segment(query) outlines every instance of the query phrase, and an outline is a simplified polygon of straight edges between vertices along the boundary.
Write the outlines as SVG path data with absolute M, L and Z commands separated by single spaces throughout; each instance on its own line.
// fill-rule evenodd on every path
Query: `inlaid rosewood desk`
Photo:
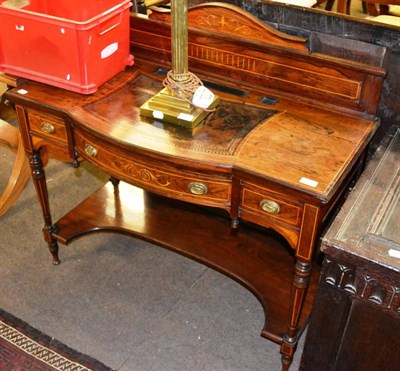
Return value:
M 131 38 L 136 64 L 106 83 L 94 95 L 86 96 L 33 82 L 25 83 L 23 91 L 15 89 L 6 95 L 15 104 L 26 152 L 30 157 L 33 178 L 45 219 L 44 235 L 56 265 L 58 261 L 58 243 L 68 243 L 78 236 L 96 231 L 113 231 L 144 239 L 192 258 L 222 272 L 241 283 L 257 296 L 266 312 L 262 336 L 281 344 L 283 368 L 288 370 L 300 334 L 306 323 L 311 307 L 318 272 L 311 269 L 317 239 L 324 222 L 362 166 L 365 150 L 377 127 L 374 115 L 378 102 L 384 70 L 364 64 L 310 53 L 305 45 L 306 40 L 287 36 L 267 27 L 256 19 L 232 6 L 207 4 L 190 9 L 189 62 L 192 70 L 211 86 L 223 101 L 204 124 L 192 131 L 139 116 L 139 106 L 160 89 L 165 68 L 169 69 L 170 45 L 168 20 L 132 15 Z M 104 186 L 58 221 L 52 221 L 44 171 L 41 158 L 45 153 L 78 166 L 83 158 L 110 175 L 112 182 Z M 273 229 L 286 239 L 288 249 L 272 246 L 266 229 Z

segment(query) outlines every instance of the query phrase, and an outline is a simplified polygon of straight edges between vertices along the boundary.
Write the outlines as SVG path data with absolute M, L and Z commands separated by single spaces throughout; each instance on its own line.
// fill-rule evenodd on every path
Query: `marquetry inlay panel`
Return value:
M 236 11 L 232 11 L 227 8 L 223 12 L 216 14 L 212 11 L 212 4 L 207 7 L 203 7 L 198 9 L 194 8 L 190 9 L 189 14 L 189 25 L 195 27 L 215 32 L 231 35 L 236 37 L 240 36 L 260 41 L 264 43 L 268 41 L 268 43 L 278 45 L 289 46 L 295 49 L 306 51 L 308 50 L 304 43 L 305 43 L 305 39 L 298 37 L 293 37 L 287 36 L 286 40 L 274 34 L 271 29 L 266 27 L 261 21 L 247 13 L 240 14 Z
M 268 60 L 242 54 L 219 49 L 204 45 L 189 43 L 189 58 L 196 59 L 238 70 L 249 73 L 278 82 L 298 85 L 305 89 L 322 93 L 328 93 L 353 100 L 359 98 L 361 86 L 360 82 L 339 76 L 331 76 L 312 69 L 312 66 L 305 65 L 303 69 L 291 65 L 288 60 L 286 65 L 280 61 Z M 293 74 L 296 74 L 298 80 L 294 83 Z
M 214 176 L 211 177 L 195 171 L 177 169 L 163 165 L 159 167 L 154 167 L 136 160 L 134 156 L 131 158 L 125 156 L 119 152 L 103 148 L 85 137 L 85 134 L 80 133 L 76 133 L 76 140 L 77 150 L 89 160 L 99 166 L 109 174 L 119 179 L 128 181 L 133 184 L 167 195 L 172 195 L 176 198 L 185 200 L 189 199 L 194 202 L 207 205 L 212 204 L 216 204 L 229 205 L 231 197 L 231 183 L 229 178 Z M 192 185 L 194 184 L 205 189 L 201 194 L 194 191 Z
M 267 26 L 256 17 L 252 16 L 251 14 L 229 4 L 219 3 L 206 3 L 199 6 L 194 6 L 189 8 L 188 15 L 188 23 L 189 27 L 199 28 L 211 32 L 237 37 L 241 37 L 259 41 L 260 42 L 280 46 L 290 47 L 292 49 L 308 52 L 308 48 L 305 44 L 307 40 L 305 38 L 287 35 Z M 170 21 L 170 14 L 165 12 L 156 12 L 149 15 L 152 18 Z
M 245 51 L 241 53 L 224 50 L 211 46 L 189 41 L 188 48 L 189 64 L 191 60 L 214 65 L 216 67 L 232 69 L 266 79 L 276 83 L 285 83 L 314 93 L 334 95 L 338 97 L 352 100 L 356 100 L 360 98 L 361 82 L 339 74 L 333 69 L 330 72 L 322 73 L 320 69 L 316 69 L 314 65 L 305 62 L 301 68 L 293 66 L 290 59 L 285 60 L 273 58 L 271 56 L 261 55 L 259 57 L 251 55 L 247 55 Z M 170 43 L 170 38 L 158 35 L 156 40 L 152 40 L 146 32 L 138 31 L 139 32 L 134 41 L 134 45 L 140 45 L 146 48 L 150 47 L 156 49 L 163 48 Z M 159 53 L 164 52 L 164 50 L 159 50 Z M 292 76 L 296 75 L 296 79 Z

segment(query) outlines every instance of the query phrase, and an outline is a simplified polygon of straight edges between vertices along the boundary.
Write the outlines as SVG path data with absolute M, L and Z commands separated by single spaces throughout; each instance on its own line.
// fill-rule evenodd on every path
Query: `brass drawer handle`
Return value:
M 40 126 L 40 127 L 42 131 L 43 132 L 47 134 L 54 134 L 55 132 L 55 127 L 51 124 L 46 122 L 42 122 Z
M 97 149 L 91 145 L 90 144 L 86 144 L 85 147 L 85 153 L 91 157 L 97 157 Z
M 260 202 L 260 206 L 262 210 L 270 214 L 276 214 L 280 213 L 280 206 L 277 202 L 270 200 L 265 199 Z
M 189 191 L 193 194 L 198 195 L 203 195 L 207 194 L 208 190 L 207 186 L 205 184 L 197 182 L 193 182 L 188 185 L 188 187 Z

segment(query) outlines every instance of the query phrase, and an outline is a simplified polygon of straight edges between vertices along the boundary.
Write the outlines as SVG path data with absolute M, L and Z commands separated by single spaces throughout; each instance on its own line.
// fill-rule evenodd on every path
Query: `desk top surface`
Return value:
M 216 111 L 209 116 L 206 121 L 193 131 L 139 116 L 139 106 L 161 89 L 162 77 L 153 74 L 155 67 L 138 63 L 135 68 L 129 68 L 105 84 L 94 95 L 86 96 L 31 81 L 23 86 L 26 93 L 22 95 L 17 88 L 8 95 L 17 102 L 23 99 L 26 105 L 29 101 L 33 108 L 38 106 L 53 113 L 65 115 L 105 138 L 129 149 L 137 148 L 153 156 L 160 156 L 175 163 L 194 164 L 226 173 L 236 168 L 311 195 L 326 202 L 333 194 L 371 138 L 376 129 L 376 121 L 333 111 L 278 97 L 276 103 L 271 105 L 257 103 L 264 95 L 262 90 L 247 90 L 245 98 L 223 92 L 215 91 L 223 99 Z

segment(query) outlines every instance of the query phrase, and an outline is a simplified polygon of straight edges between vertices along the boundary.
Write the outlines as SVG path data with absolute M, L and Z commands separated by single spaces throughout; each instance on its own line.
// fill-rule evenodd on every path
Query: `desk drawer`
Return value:
M 94 141 L 87 139 L 80 133 L 76 133 L 76 144 L 78 152 L 83 156 L 100 167 L 109 174 L 117 178 L 150 191 L 169 197 L 204 205 L 219 206 L 225 205 L 228 207 L 231 197 L 231 181 L 229 176 L 217 176 L 200 173 L 195 170 L 176 168 L 172 165 L 168 163 L 158 164 L 150 160 L 143 159 L 138 159 L 121 154 L 118 150 L 113 151 L 111 147 L 102 146 L 98 140 Z
M 32 133 L 41 137 L 47 138 L 65 143 L 67 143 L 67 136 L 64 121 L 54 116 L 47 114 L 40 113 L 33 111 L 28 111 L 30 129 Z
M 302 205 L 294 200 L 289 199 L 283 194 L 279 193 L 263 188 L 261 188 L 251 184 L 245 184 L 242 189 L 241 196 L 241 209 L 257 214 L 259 217 L 278 220 L 294 226 L 298 226 L 300 222 L 302 207 Z

